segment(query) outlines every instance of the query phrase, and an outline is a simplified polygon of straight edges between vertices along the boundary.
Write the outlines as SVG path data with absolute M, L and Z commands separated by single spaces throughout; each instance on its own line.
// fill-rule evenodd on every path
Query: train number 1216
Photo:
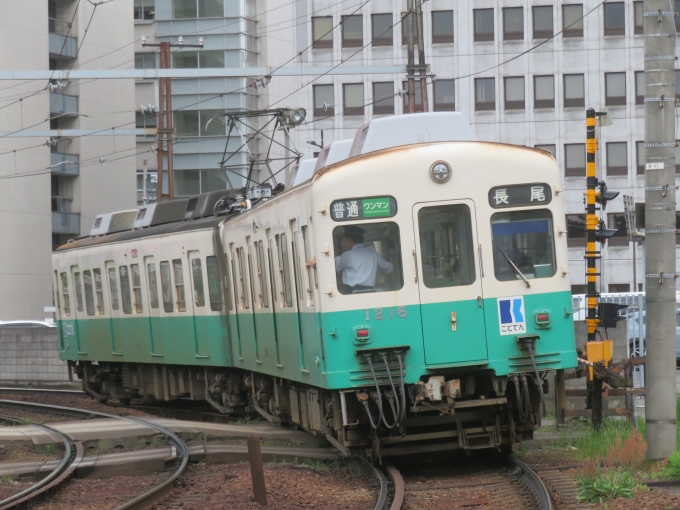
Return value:
M 384 320 L 387 312 L 389 319 L 393 319 L 395 315 L 400 318 L 406 318 L 408 314 L 407 308 L 404 306 L 400 306 L 398 307 L 378 308 L 372 310 L 368 309 L 365 310 L 366 316 L 366 321 L 371 320 L 370 315 L 373 314 L 373 320 Z M 395 308 L 397 309 L 395 314 Z

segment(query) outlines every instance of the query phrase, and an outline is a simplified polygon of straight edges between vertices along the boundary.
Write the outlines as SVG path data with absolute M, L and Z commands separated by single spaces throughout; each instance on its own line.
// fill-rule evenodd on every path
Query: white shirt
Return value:
M 335 263 L 336 271 L 343 271 L 342 276 L 342 282 L 346 285 L 353 287 L 357 285 L 368 286 L 375 286 L 377 269 L 379 268 L 387 273 L 393 272 L 393 265 L 389 262 L 385 261 L 378 253 L 368 248 L 362 244 L 357 244 L 350 250 L 335 258 Z

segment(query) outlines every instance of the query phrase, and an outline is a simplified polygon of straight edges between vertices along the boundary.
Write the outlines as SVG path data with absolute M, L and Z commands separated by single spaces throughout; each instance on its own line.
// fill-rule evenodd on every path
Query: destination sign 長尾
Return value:
M 522 206 L 536 206 L 550 204 L 552 197 L 550 184 L 542 183 L 534 183 L 528 184 L 501 186 L 491 188 L 488 195 L 489 203 L 492 208 L 504 208 Z
M 331 218 L 335 221 L 347 221 L 359 219 L 367 219 L 387 217 L 391 217 L 395 215 L 397 211 L 397 205 L 396 200 L 392 197 L 369 197 L 365 198 L 353 198 L 336 200 L 331 203 Z

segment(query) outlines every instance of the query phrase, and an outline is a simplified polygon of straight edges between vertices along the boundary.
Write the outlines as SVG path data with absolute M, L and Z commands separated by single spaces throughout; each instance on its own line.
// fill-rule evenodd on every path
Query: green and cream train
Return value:
M 211 193 L 98 217 L 91 234 L 61 245 L 53 255 L 53 274 L 58 317 L 60 353 L 82 380 L 84 389 L 97 399 L 189 399 L 206 401 L 221 412 L 258 414 L 272 422 L 291 425 L 322 435 L 345 453 L 392 454 L 460 448 L 495 448 L 507 450 L 538 427 L 546 373 L 576 366 L 576 362 L 560 172 L 550 153 L 530 148 L 477 141 L 467 121 L 458 113 L 427 113 L 373 120 L 358 131 L 346 157 L 334 162 L 332 146 L 322 151 L 313 169 L 307 161 L 282 185 Z

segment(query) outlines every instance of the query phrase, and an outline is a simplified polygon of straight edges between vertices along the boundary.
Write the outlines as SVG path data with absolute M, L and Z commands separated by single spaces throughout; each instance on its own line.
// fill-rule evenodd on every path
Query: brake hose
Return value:
M 536 378 L 536 382 L 538 386 L 540 394 L 541 401 L 543 408 L 543 417 L 545 417 L 546 407 L 544 394 L 542 384 L 540 383 L 541 379 L 538 372 L 535 361 L 532 346 L 530 342 L 526 342 L 526 345 L 529 351 L 533 367 L 535 372 Z
M 390 400 L 395 419 L 395 425 L 398 423 L 401 415 L 401 410 L 400 406 L 399 397 L 392 379 L 386 355 L 382 355 L 382 359 L 385 366 L 386 370 L 390 383 L 396 402 L 396 413 Z
M 400 371 L 400 385 L 402 406 L 402 415 L 400 418 L 400 422 L 405 418 L 406 414 L 406 404 L 405 387 L 404 382 L 403 367 L 401 353 L 396 354 L 399 363 Z
M 372 363 L 370 356 L 367 356 L 365 359 L 369 365 L 373 378 L 376 387 L 377 395 L 377 401 L 379 410 L 380 420 L 382 421 L 386 428 L 391 429 L 396 425 L 396 419 L 394 424 L 390 425 L 386 421 L 382 405 L 382 397 L 377 379 Z

